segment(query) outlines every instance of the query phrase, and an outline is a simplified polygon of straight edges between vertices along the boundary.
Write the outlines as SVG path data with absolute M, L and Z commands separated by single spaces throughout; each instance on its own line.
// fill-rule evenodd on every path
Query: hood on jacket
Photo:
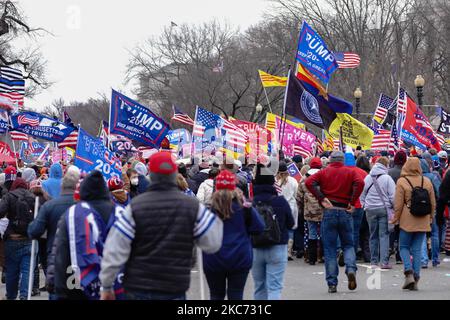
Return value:
M 60 179 L 62 179 L 63 175 L 63 172 L 62 167 L 59 163 L 55 163 L 50 167 L 49 178 Z
M 413 158 L 409 158 L 405 164 L 402 169 L 401 174 L 402 177 L 407 176 L 421 176 L 422 174 L 422 170 L 419 158 L 415 157 L 411 157 Z
M 423 175 L 424 174 L 432 172 L 430 170 L 430 168 L 427 160 L 423 159 L 421 159 L 420 162 L 421 167 Z
M 388 168 L 381 163 L 376 163 L 373 167 L 370 172 L 370 176 L 376 176 L 386 174 L 388 174 Z
M 10 191 L 13 191 L 19 189 L 28 189 L 28 188 L 27 184 L 25 180 L 21 178 L 17 178 L 13 183 L 11 187 Z
M 105 181 L 101 172 L 94 170 L 85 178 L 83 180 L 80 187 L 80 198 L 82 201 L 103 200 L 110 200 L 110 194 Z

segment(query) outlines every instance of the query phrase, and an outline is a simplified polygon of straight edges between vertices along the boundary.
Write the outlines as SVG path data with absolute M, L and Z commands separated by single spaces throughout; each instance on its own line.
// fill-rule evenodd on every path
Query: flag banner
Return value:
M 425 151 L 428 148 L 434 148 L 438 151 L 441 151 L 441 146 L 433 129 L 430 123 L 426 117 L 420 109 L 415 103 L 409 96 L 405 91 L 406 109 L 406 116 L 402 128 L 401 135 L 401 139 Z
M 360 57 L 359 55 L 355 53 L 345 52 L 333 52 L 334 56 L 339 67 L 339 69 L 351 68 L 355 68 L 359 67 L 360 63 Z
M 178 155 L 178 151 L 182 151 L 183 146 L 192 142 L 191 135 L 189 131 L 185 129 L 175 129 L 177 130 L 172 130 L 168 133 L 167 137 L 169 141 L 171 150 L 175 150 Z
M 155 146 L 159 147 L 162 141 L 165 137 L 170 129 L 169 125 L 163 120 L 157 116 L 149 109 L 129 98 L 113 90 L 112 95 L 110 111 L 110 127 L 111 133 L 119 134 L 153 147 Z
M 28 141 L 28 136 L 27 134 L 16 131 L 9 131 L 11 138 L 14 141 Z
M 390 141 L 388 151 L 389 153 L 393 153 L 395 154 L 400 148 L 400 144 L 398 132 L 397 129 L 396 120 L 395 117 L 391 127 Z
M 94 170 L 97 170 L 101 172 L 106 180 L 114 176 L 121 177 L 121 162 L 105 147 L 100 139 L 91 136 L 81 128 L 79 130 L 78 141 L 74 164 L 76 166 L 83 172 L 88 173 Z
M 299 62 L 311 73 L 325 83 L 328 83 L 331 75 L 339 67 L 332 52 L 327 47 L 323 40 L 304 20 L 303 23 L 299 38 L 296 59 Z
M 24 107 L 25 82 L 21 71 L 7 66 L 2 66 L 0 69 L 0 108 L 13 112 L 17 112 L 19 107 Z
M 343 144 L 351 147 L 355 149 L 360 145 L 365 151 L 371 148 L 373 138 L 374 134 L 372 130 L 362 123 L 354 118 L 347 114 L 337 114 L 336 120 L 330 125 L 329 132 L 331 136 L 335 139 L 339 139 L 340 135 L 340 129 L 342 132 L 342 138 Z
M 133 144 L 131 140 L 127 139 L 125 140 L 116 140 L 111 142 L 111 150 L 118 155 L 126 155 L 130 153 L 134 153 L 138 151 L 138 150 Z
M 318 128 L 328 129 L 330 125 L 336 118 L 336 112 L 330 108 L 329 103 L 324 97 L 314 95 L 305 89 L 295 75 L 290 72 L 285 101 L 285 113 L 298 118 L 299 119 L 317 126 Z
M 5 142 L 0 141 L 0 154 L 7 155 L 13 157 L 15 157 L 15 155 L 13 151 L 12 151 L 10 146 Z
M 277 126 L 278 123 L 282 123 L 282 118 L 279 116 L 268 112 L 266 115 L 266 128 L 269 130 L 280 130 L 283 128 Z M 300 129 L 304 129 L 306 128 L 304 124 L 302 123 L 295 122 L 288 119 L 285 119 L 286 123 L 290 125 Z
M 16 130 L 31 136 L 50 141 L 59 143 L 66 139 L 74 130 L 75 128 L 51 118 L 35 112 L 22 112 L 11 116 L 12 130 Z
M 287 82 L 287 77 L 280 77 L 269 74 L 261 70 L 258 70 L 262 85 L 266 88 L 267 87 L 285 87 Z
M 306 154 L 312 155 L 314 146 L 316 140 L 316 136 L 302 129 L 297 128 L 286 123 L 285 125 L 284 132 L 282 131 L 281 139 L 279 143 L 283 142 L 282 149 L 285 155 L 291 157 L 300 152 L 302 156 Z M 277 127 L 281 127 L 282 125 L 281 119 L 277 119 Z
M 47 159 L 49 155 L 49 149 L 44 145 L 38 142 L 34 141 L 22 141 L 21 144 L 20 148 L 19 153 L 20 158 L 26 163 L 29 164 L 35 162 L 39 157 L 42 159 Z M 44 155 L 41 158 L 41 154 L 45 151 Z
M 371 149 L 374 150 L 388 150 L 389 145 L 391 136 L 391 130 L 380 129 L 374 128 L 374 137 L 373 137 Z
M 295 178 L 298 181 L 296 182 L 300 182 L 302 178 L 302 176 L 295 163 L 291 163 L 287 168 L 288 168 L 288 171 L 291 177 Z
M 60 143 L 58 143 L 58 148 L 62 148 L 69 147 L 75 149 L 76 149 L 78 138 L 78 131 L 76 128 L 69 136 Z
M 172 118 L 173 121 L 177 121 L 187 125 L 193 126 L 194 125 L 194 121 L 185 113 L 175 106 L 173 106 L 173 110 L 174 114 Z
M 388 110 L 390 109 L 394 102 L 394 99 L 393 99 L 386 95 L 382 93 L 379 98 L 373 117 L 374 118 L 372 119 L 381 124 L 383 124 L 387 118 L 388 114 Z
M 9 129 L 10 125 L 9 124 L 9 119 L 8 112 L 5 110 L 1 110 L 0 108 L 0 134 L 6 133 Z
M 255 123 L 234 119 L 230 120 L 231 124 L 232 123 L 244 131 L 245 131 L 248 137 L 248 142 L 246 148 L 246 154 L 250 162 L 248 163 L 256 163 L 261 155 L 267 155 L 269 151 L 268 145 L 272 138 L 271 131 L 266 128 L 262 127 Z
M 327 101 L 330 108 L 337 113 L 345 113 L 352 114 L 353 110 L 353 104 L 341 98 L 329 94 L 323 86 L 300 64 L 298 64 L 297 77 L 306 90 L 316 96 L 321 96 Z
M 67 149 L 65 148 L 61 148 L 63 149 L 54 150 L 51 154 L 52 163 L 57 163 L 61 161 L 66 161 L 67 159 Z
M 450 134 L 450 114 L 446 112 L 442 107 L 441 110 L 441 121 L 439 127 L 437 131 L 444 134 Z

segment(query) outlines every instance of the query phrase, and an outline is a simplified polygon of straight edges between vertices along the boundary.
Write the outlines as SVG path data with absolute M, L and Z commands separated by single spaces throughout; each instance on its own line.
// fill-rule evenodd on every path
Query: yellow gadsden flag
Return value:
M 363 150 L 367 150 L 371 148 L 373 136 L 374 134 L 372 130 L 362 123 L 352 117 L 348 114 L 344 113 L 337 113 L 337 118 L 333 121 L 328 130 L 331 136 L 335 139 L 339 139 L 340 131 L 340 127 L 342 127 L 343 143 L 354 148 L 361 146 Z
M 287 83 L 287 77 L 280 77 L 271 75 L 261 70 L 258 70 L 263 87 L 286 87 Z

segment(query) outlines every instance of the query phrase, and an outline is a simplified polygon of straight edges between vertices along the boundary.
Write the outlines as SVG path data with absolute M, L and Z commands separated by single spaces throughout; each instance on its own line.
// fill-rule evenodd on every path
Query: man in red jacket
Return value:
M 338 276 L 339 271 L 336 258 L 337 246 L 337 240 L 339 236 L 344 253 L 344 260 L 346 267 L 346 272 L 348 279 L 348 286 L 349 290 L 355 290 L 357 286 L 356 281 L 356 255 L 353 244 L 353 221 L 351 215 L 355 208 L 355 205 L 364 187 L 364 180 L 351 168 L 344 166 L 344 152 L 336 151 L 330 155 L 330 163 L 326 168 L 311 176 L 306 180 L 305 184 L 307 188 L 319 201 L 324 208 L 325 208 L 321 228 L 325 259 L 326 279 L 329 288 L 328 292 L 333 293 L 337 292 Z

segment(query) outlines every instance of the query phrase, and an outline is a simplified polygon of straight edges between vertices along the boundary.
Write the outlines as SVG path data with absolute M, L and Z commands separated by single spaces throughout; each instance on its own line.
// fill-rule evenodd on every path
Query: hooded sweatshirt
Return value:
M 439 174 L 435 172 L 431 172 L 429 165 L 429 164 L 425 159 L 421 159 L 420 162 L 422 171 L 424 176 L 428 178 L 429 178 L 433 185 L 433 187 L 435 194 L 436 199 L 440 198 L 439 197 L 439 189 L 441 184 L 441 180 Z
M 197 197 L 199 201 L 208 207 L 211 206 L 212 201 L 212 197 L 214 190 L 214 180 L 212 179 L 208 179 L 201 183 L 199 189 L 198 187 Z
M 43 190 L 52 198 L 57 198 L 60 194 L 61 190 L 61 186 L 63 175 L 63 171 L 61 166 L 59 163 L 55 163 L 50 167 L 49 178 L 42 183 Z
M 364 180 L 365 185 L 362 193 L 360 199 L 362 204 L 364 208 L 369 210 L 373 209 L 384 208 L 385 205 L 392 209 L 394 201 L 396 186 L 393 179 L 388 175 L 388 169 L 384 165 L 380 163 L 376 163 L 370 172 Z M 373 184 L 374 179 L 376 179 L 382 193 L 382 199 L 377 191 L 377 188 Z

